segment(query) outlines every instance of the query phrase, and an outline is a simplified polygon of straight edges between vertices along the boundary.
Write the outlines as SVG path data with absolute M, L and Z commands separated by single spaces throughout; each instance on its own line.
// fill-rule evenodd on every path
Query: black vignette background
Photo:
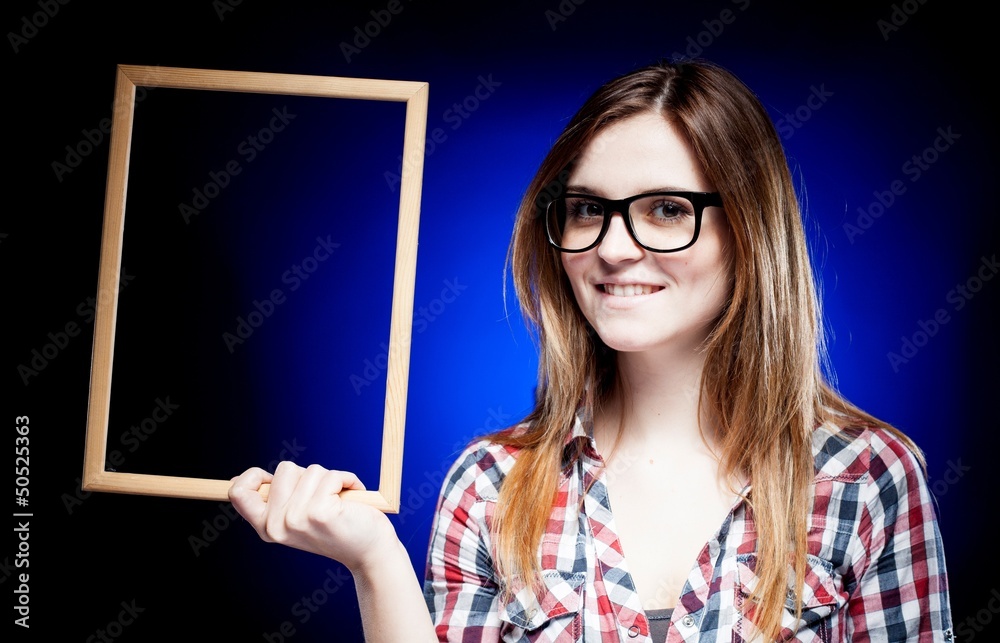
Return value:
M 362 641 L 361 626 L 351 577 L 335 562 L 262 542 L 226 503 L 85 492 L 80 489 L 86 421 L 115 71 L 122 64 L 424 81 L 430 88 L 400 513 L 391 517 L 421 575 L 437 489 L 454 454 L 471 437 L 514 422 L 529 411 L 537 362 L 512 297 L 504 302 L 503 263 L 515 208 L 547 147 L 586 96 L 609 77 L 666 56 L 706 57 L 731 69 L 756 91 L 775 120 L 798 183 L 822 289 L 832 368 L 846 397 L 909 433 L 925 452 L 946 549 L 956 630 L 961 641 L 996 639 L 1000 605 L 997 563 L 987 553 L 997 440 L 997 305 L 1000 288 L 995 193 L 997 131 L 992 106 L 992 24 L 984 9 L 932 0 L 869 3 L 864 7 L 743 0 L 690 3 L 575 1 L 435 4 L 400 0 L 329 4 L 223 0 L 161 4 L 18 0 L 3 8 L 8 198 L 0 216 L 0 268 L 5 289 L 3 409 L 11 468 L 7 547 L 0 555 L 0 583 L 14 640 L 119 641 Z M 271 96 L 206 103 L 151 91 L 135 113 L 151 118 L 144 159 L 131 173 L 148 198 L 151 226 L 126 256 L 120 329 L 132 370 L 115 380 L 110 441 L 127 467 L 172 468 L 220 479 L 282 459 L 369 467 L 380 417 L 386 347 L 366 332 L 386 307 L 378 258 L 392 253 L 375 212 L 398 200 L 400 113 L 390 107 L 330 112 Z M 241 344 L 226 340 L 241 319 L 263 309 L 271 311 Z M 219 193 L 192 219 L 180 207 L 217 188 Z M 31 441 L 27 473 L 15 459 L 22 425 Z M 218 178 L 233 159 L 242 172 Z M 26 611 L 30 629 L 14 623 Z

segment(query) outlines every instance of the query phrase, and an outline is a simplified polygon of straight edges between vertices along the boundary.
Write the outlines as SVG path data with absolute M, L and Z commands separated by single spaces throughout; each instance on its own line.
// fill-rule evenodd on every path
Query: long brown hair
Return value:
M 644 111 L 662 114 L 688 141 L 708 180 L 721 193 L 726 219 L 731 230 L 730 259 L 734 271 L 732 293 L 706 342 L 700 399 L 716 428 L 722 476 L 745 472 L 752 484 L 750 510 L 758 532 L 755 601 L 754 623 L 771 640 L 778 634 L 786 598 L 789 563 L 793 567 L 796 586 L 802 586 L 806 564 L 809 486 L 815 472 L 810 437 L 814 427 L 829 420 L 840 427 L 873 426 L 896 430 L 850 404 L 827 383 L 821 363 L 824 350 L 820 308 L 799 206 L 784 151 L 771 119 L 752 91 L 726 69 L 704 61 L 660 62 L 617 78 L 600 87 L 573 117 L 546 156 L 522 199 L 508 256 L 518 300 L 540 349 L 536 406 L 525 422 L 527 430 L 497 432 L 491 440 L 521 448 L 515 465 L 502 484 L 493 526 L 496 564 L 504 588 L 518 576 L 530 583 L 539 573 L 537 551 L 551 511 L 551 498 L 539 503 L 538 489 L 557 490 L 563 446 L 581 406 L 592 411 L 622 385 L 615 369 L 615 356 L 588 328 L 563 272 L 559 253 L 548 245 L 541 213 L 547 201 L 560 193 L 576 160 L 592 139 L 610 124 Z

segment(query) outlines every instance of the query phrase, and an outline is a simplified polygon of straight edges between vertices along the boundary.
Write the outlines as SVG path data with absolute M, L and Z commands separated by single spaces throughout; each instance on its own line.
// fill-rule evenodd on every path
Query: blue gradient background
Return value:
M 987 21 L 956 3 L 906 4 L 913 14 L 885 39 L 878 26 L 901 4 L 877 3 L 864 10 L 767 2 L 664 3 L 657 9 L 592 0 L 579 4 L 552 2 L 442 7 L 409 2 L 348 62 L 340 48 L 387 3 L 345 3 L 337 8 L 246 1 L 220 15 L 211 2 L 150 8 L 147 16 L 123 3 L 64 5 L 26 44 L 10 45 L 3 64 L 15 120 L 7 128 L 15 168 L 0 238 L 5 283 L 14 284 L 6 315 L 13 329 L 3 402 L 9 416 L 29 414 L 32 424 L 32 630 L 83 640 L 117 619 L 124 600 L 145 608 L 120 640 L 275 640 L 284 622 L 291 641 L 362 641 L 354 589 L 339 563 L 263 542 L 219 503 L 101 493 L 74 501 L 82 465 L 93 329 L 78 309 L 96 290 L 107 165 L 107 138 L 59 181 L 51 166 L 110 114 L 116 63 L 425 81 L 431 83 L 427 130 L 445 133 L 425 159 L 400 515 L 391 516 L 417 570 L 422 572 L 435 496 L 445 470 L 468 439 L 520 419 L 531 407 L 537 358 L 510 291 L 504 298 L 504 260 L 515 209 L 542 156 L 576 108 L 603 80 L 700 42 L 703 55 L 731 69 L 756 91 L 776 122 L 798 113 L 809 117 L 782 137 L 801 194 L 823 296 L 832 369 L 846 397 L 909 433 L 926 452 L 951 574 L 953 612 L 961 633 L 997 635 L 988 604 L 999 583 L 988 542 L 997 437 L 997 281 L 989 281 L 958 311 L 948 293 L 974 276 L 999 250 L 994 196 L 996 127 L 988 100 Z M 384 352 L 393 239 L 376 213 L 394 212 L 398 197 L 383 175 L 397 169 L 403 115 L 400 106 L 302 106 L 301 112 L 201 215 L 185 226 L 176 208 L 286 101 L 283 96 L 159 98 L 154 91 L 137 109 L 137 129 L 148 116 L 147 154 L 131 175 L 125 262 L 136 278 L 122 294 L 110 440 L 147 415 L 158 397 L 169 396 L 181 407 L 126 459 L 126 469 L 225 478 L 295 450 L 297 462 L 355 469 L 375 488 L 385 375 L 357 392 L 349 381 Z M 220 336 L 277 286 L 288 298 L 230 355 Z M 294 293 L 281 276 L 329 235 L 342 245 Z M 70 321 L 83 331 L 26 384 L 17 370 Z M 949 319 L 909 361 L 894 368 L 888 357 L 943 308 Z M 960 135 L 914 182 L 903 166 L 934 144 L 939 128 Z M 907 189 L 859 236 L 844 232 L 898 179 Z M 4 11 L 7 30 L 18 34 L 40 5 L 18 1 Z M 449 116 L 484 80 L 496 86 L 466 119 Z M 815 88 L 828 92 L 820 107 L 803 111 Z M 552 25 L 545 13 L 561 7 L 570 15 Z M 13 589 L 14 577 L 0 572 L 0 587 Z M 303 599 L 315 593 L 316 611 L 301 608 Z M 734 12 L 730 25 L 718 20 L 724 8 Z

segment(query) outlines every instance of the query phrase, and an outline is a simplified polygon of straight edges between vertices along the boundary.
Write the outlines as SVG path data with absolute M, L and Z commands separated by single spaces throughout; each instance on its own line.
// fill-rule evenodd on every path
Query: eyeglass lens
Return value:
M 696 231 L 696 218 L 694 205 L 689 199 L 674 195 L 657 194 L 643 197 L 631 202 L 628 213 L 636 239 L 643 245 L 658 250 L 669 250 L 681 248 L 691 243 Z M 604 224 L 604 218 L 613 213 L 605 212 L 606 206 L 601 201 L 585 196 L 570 196 L 557 199 L 549 206 L 549 230 L 554 242 L 558 247 L 568 250 L 578 250 L 589 247 L 596 242 Z

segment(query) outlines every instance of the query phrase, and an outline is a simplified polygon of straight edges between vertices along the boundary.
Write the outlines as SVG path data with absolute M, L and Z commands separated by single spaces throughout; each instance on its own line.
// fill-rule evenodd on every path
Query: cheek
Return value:
M 728 229 L 721 231 L 712 230 L 704 239 L 700 239 L 698 243 L 706 242 L 699 248 L 705 252 L 699 258 L 696 270 L 700 273 L 702 282 L 705 286 L 709 297 L 716 298 L 720 297 L 729 298 L 734 281 L 734 273 Z
M 706 304 L 711 308 L 710 312 L 713 317 L 720 315 L 725 311 L 731 298 L 733 290 L 734 276 L 728 264 L 724 263 L 723 265 L 715 266 L 711 273 L 707 275 L 705 280 L 706 296 Z
M 567 299 L 574 304 L 575 309 L 588 322 L 592 321 L 590 314 L 594 305 L 596 294 L 585 276 L 588 274 L 586 256 L 564 254 L 562 262 L 566 284 L 564 287 Z
M 562 265 L 564 273 L 569 282 L 572 287 L 575 293 L 582 284 L 584 269 L 584 265 L 582 261 L 583 256 L 564 253 L 562 255 Z
M 701 281 L 710 297 L 715 298 L 728 296 L 731 290 L 732 280 L 732 273 L 727 263 L 721 260 L 704 266 L 701 272 Z
M 719 307 L 720 303 L 728 299 L 732 290 L 733 276 L 728 263 L 722 255 L 712 252 L 708 256 L 702 255 L 694 256 L 682 264 L 662 265 L 662 269 L 668 274 L 672 275 L 682 292 L 686 292 L 692 304 Z

